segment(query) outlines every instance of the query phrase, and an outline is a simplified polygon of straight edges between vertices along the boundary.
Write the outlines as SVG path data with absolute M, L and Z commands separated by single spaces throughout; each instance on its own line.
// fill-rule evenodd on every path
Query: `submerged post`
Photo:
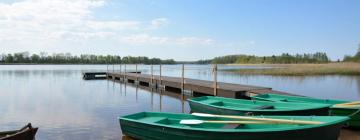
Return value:
M 213 80 L 214 84 L 213 82 L 214 90 L 214 96 L 217 96 L 217 89 L 218 85 L 217 80 L 217 64 L 214 64 L 213 68 L 213 72 L 214 82 Z

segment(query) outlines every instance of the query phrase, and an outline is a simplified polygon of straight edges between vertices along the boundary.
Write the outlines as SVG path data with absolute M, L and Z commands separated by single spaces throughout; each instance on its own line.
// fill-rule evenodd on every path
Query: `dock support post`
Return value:
M 218 85 L 217 80 L 217 65 L 216 63 L 213 67 L 213 72 L 214 82 L 213 80 L 214 84 L 213 82 L 214 90 L 214 96 L 217 96 L 217 89 Z
M 113 74 L 115 71 L 115 64 L 113 64 Z
M 184 73 L 185 67 L 183 63 L 182 65 L 182 80 L 181 85 L 182 95 L 184 95 L 184 86 L 185 82 Z

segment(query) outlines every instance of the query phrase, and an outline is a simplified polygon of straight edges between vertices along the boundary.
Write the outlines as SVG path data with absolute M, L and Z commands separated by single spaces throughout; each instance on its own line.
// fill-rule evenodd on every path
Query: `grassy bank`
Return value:
M 270 67 L 272 68 L 260 69 L 244 69 L 224 70 L 226 71 L 233 72 L 241 74 L 254 75 L 271 75 L 296 76 L 317 75 L 360 75 L 360 63 L 330 63 L 326 64 L 229 64 L 232 65 L 255 66 L 264 67 L 262 66 Z

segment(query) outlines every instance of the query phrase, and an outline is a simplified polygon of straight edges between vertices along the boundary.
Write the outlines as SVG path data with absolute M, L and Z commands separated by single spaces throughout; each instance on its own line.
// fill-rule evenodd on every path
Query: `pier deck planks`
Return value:
M 255 91 L 271 91 L 272 89 L 268 87 L 253 86 L 249 85 L 237 84 L 230 83 L 218 82 L 217 91 L 217 96 L 227 97 L 234 98 L 242 98 L 243 96 L 247 96 L 250 92 L 255 93 L 257 92 Z M 212 81 L 201 80 L 195 79 L 185 78 L 184 86 L 184 90 L 189 90 L 194 92 L 192 93 L 196 93 L 208 95 L 214 95 L 214 82 Z M 146 83 L 150 84 L 152 79 L 150 74 L 128 73 L 107 73 L 109 79 L 110 78 L 115 79 L 115 78 L 119 79 L 124 77 L 124 76 L 129 80 L 137 81 Z M 182 78 L 176 77 L 162 76 L 162 80 L 160 82 L 160 76 L 158 75 L 154 75 L 153 82 L 153 84 L 162 85 L 166 87 L 180 89 L 181 91 L 182 85 Z

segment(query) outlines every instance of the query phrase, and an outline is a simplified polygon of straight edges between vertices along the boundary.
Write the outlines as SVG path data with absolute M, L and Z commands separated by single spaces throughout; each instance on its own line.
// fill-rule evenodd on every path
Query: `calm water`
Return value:
M 119 71 L 119 65 L 114 66 L 98 65 L 18 65 L 11 66 L 4 65 L 0 65 L 0 131 L 18 128 L 28 122 L 32 122 L 36 126 L 40 127 L 37 137 L 40 140 L 66 140 L 70 139 L 74 140 L 95 139 L 121 139 L 121 131 L 117 120 L 118 116 L 144 111 L 184 112 L 188 114 L 189 108 L 186 101 L 181 101 L 179 95 L 166 92 L 152 91 L 143 87 L 137 87 L 130 84 L 121 84 L 106 80 L 98 80 L 86 81 L 82 80 L 81 73 L 87 71 Z M 218 78 L 221 81 L 236 83 L 266 86 L 279 90 L 308 96 L 333 99 L 360 100 L 360 77 L 354 76 L 327 76 L 305 77 L 285 77 L 263 76 L 245 76 L 228 73 L 220 72 Z M 209 80 L 213 78 L 212 77 L 210 66 L 192 65 L 186 66 L 185 77 Z M 163 71 L 163 75 L 172 76 L 180 76 L 180 65 L 173 66 L 164 66 Z M 137 68 L 144 73 L 150 73 L 150 66 L 146 66 L 142 65 Z M 158 75 L 159 71 L 158 66 L 154 66 L 154 73 Z M 135 66 L 127 66 L 128 71 L 135 70 Z M 221 65 L 220 69 L 230 68 Z

